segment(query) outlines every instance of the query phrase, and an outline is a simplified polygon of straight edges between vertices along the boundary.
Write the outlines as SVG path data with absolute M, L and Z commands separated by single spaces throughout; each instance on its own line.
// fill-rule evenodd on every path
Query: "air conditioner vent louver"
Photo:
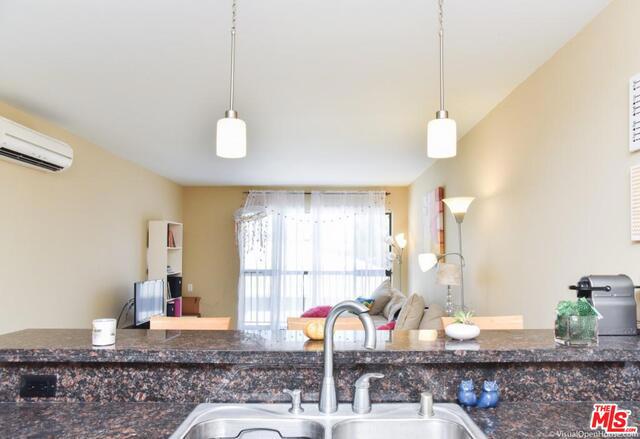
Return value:
M 56 172 L 60 171 L 65 168 L 61 166 L 20 153 L 12 150 L 5 147 L 0 147 L 0 155 L 15 160 L 37 167 L 46 169 L 50 171 Z
M 73 149 L 64 142 L 24 126 L 0 116 L 0 160 L 10 162 L 42 171 L 56 173 L 60 173 L 70 167 L 73 162 Z

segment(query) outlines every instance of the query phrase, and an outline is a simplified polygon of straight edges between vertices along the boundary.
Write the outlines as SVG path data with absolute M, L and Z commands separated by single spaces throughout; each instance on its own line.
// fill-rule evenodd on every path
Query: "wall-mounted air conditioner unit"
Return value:
M 56 172 L 63 171 L 71 166 L 73 159 L 73 149 L 65 143 L 4 118 L 0 117 L 0 159 L 13 162 L 21 165 L 49 172 Z

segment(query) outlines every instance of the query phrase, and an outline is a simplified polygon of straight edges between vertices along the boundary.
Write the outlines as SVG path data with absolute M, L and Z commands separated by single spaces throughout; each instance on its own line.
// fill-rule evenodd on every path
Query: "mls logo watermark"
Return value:
M 591 416 L 590 426 L 591 430 L 595 430 L 602 429 L 605 433 L 614 435 L 619 434 L 637 433 L 638 430 L 636 426 L 629 426 L 628 424 L 631 411 L 629 410 L 619 409 L 617 404 L 594 404 Z

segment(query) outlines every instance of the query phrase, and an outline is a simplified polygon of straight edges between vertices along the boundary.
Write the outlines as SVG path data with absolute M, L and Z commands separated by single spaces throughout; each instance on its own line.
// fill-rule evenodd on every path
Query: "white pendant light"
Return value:
M 218 120 L 217 124 L 216 147 L 216 155 L 223 158 L 242 158 L 246 156 L 246 125 L 244 121 L 238 118 L 238 113 L 233 109 L 234 101 L 235 50 L 236 24 L 236 0 L 233 0 L 232 7 L 231 46 L 230 89 L 229 108 L 225 113 L 225 117 Z
M 444 75 L 443 58 L 444 46 L 443 41 L 444 37 L 443 14 L 443 0 L 439 0 L 439 18 L 440 66 L 440 109 L 436 114 L 436 118 L 432 120 L 428 123 L 427 143 L 427 155 L 431 158 L 448 158 L 456 156 L 457 144 L 457 137 L 456 122 L 448 117 L 448 113 L 444 107 Z

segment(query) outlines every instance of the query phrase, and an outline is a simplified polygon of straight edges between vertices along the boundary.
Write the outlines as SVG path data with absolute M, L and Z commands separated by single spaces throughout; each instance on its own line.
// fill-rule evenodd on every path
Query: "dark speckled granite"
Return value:
M 282 387 L 302 388 L 304 401 L 316 401 L 322 376 L 322 343 L 310 343 L 298 332 L 183 331 L 179 332 L 132 330 L 119 330 L 117 346 L 107 349 L 93 349 L 90 345 L 90 332 L 83 330 L 28 330 L 0 336 L 0 401 L 19 401 L 20 376 L 27 374 L 52 374 L 58 377 L 57 401 L 76 402 L 87 401 L 132 401 L 195 403 L 202 402 L 283 401 Z M 532 398 L 542 401 L 640 400 L 639 337 L 601 337 L 600 345 L 592 348 L 571 348 L 555 346 L 551 331 L 484 331 L 477 342 L 465 345 L 478 350 L 462 350 L 460 344 L 441 340 L 434 342 L 419 341 L 419 332 L 378 332 L 378 349 L 372 352 L 362 351 L 361 344 L 362 333 L 338 333 L 335 358 L 338 396 L 341 401 L 350 401 L 355 380 L 365 372 L 382 372 L 387 376 L 371 387 L 373 401 L 398 402 L 417 400 L 419 392 L 430 389 L 438 400 L 453 401 L 456 396 L 456 387 L 462 379 L 472 378 L 479 383 L 486 378 L 500 382 L 503 401 L 525 401 Z
M 0 401 L 20 401 L 0 403 L 0 438 L 167 438 L 198 402 L 283 402 L 282 387 L 302 388 L 304 401 L 317 401 L 322 371 L 322 343 L 306 341 L 300 332 L 169 331 L 119 330 L 117 346 L 95 350 L 90 344 L 90 330 L 27 330 L 0 336 Z M 455 401 L 457 384 L 464 378 L 473 378 L 478 384 L 486 378 L 499 381 L 503 403 L 495 410 L 470 410 L 471 415 L 491 439 L 561 437 L 559 431 L 569 434 L 586 431 L 592 401 L 618 400 L 640 401 L 640 337 L 601 337 L 599 346 L 588 348 L 568 348 L 554 345 L 552 330 L 529 330 L 525 331 L 484 331 L 476 341 L 465 345 L 440 339 L 434 342 L 421 341 L 419 332 L 378 332 L 378 348 L 371 352 L 362 350 L 362 332 L 337 333 L 335 369 L 339 400 L 350 401 L 355 379 L 365 372 L 383 372 L 387 377 L 372 384 L 371 395 L 374 402 L 417 401 L 421 391 L 431 390 L 438 401 Z M 57 396 L 52 401 L 22 401 L 18 395 L 21 375 L 34 374 L 55 374 L 58 378 Z M 636 421 L 640 412 L 640 403 L 629 403 L 624 407 L 633 410 Z M 561 401 L 587 401 L 583 403 L 569 403 Z
M 117 343 L 114 347 L 96 349 L 91 346 L 91 334 L 89 330 L 31 329 L 0 336 L 0 362 L 73 362 L 182 363 L 279 365 L 293 363 L 300 365 L 319 365 L 322 358 L 322 343 L 306 341 L 301 332 L 201 331 L 170 331 L 118 330 Z M 344 332 L 336 334 L 336 364 L 357 364 L 505 362 L 640 361 L 640 337 L 601 337 L 599 346 L 587 348 L 569 348 L 555 345 L 552 330 L 524 330 L 520 331 L 483 331 L 476 341 L 464 345 L 441 338 L 434 342 L 420 341 L 418 331 L 378 332 L 378 345 L 376 351 L 365 351 L 362 346 L 362 332 Z
M 57 439 L 93 439 L 168 438 L 193 409 L 194 405 L 159 403 L 76 403 L 24 403 L 18 404 L 0 403 L 0 438 Z
M 523 438 L 574 438 L 597 437 L 589 427 L 590 418 L 593 405 L 589 403 L 563 402 L 548 403 L 530 402 L 505 403 L 494 409 L 472 409 L 468 411 L 472 418 L 490 439 Z M 620 409 L 631 410 L 630 426 L 640 426 L 640 402 L 619 402 Z M 629 435 L 625 437 L 640 437 L 640 435 L 631 436 Z
M 20 376 L 27 374 L 52 374 L 58 376 L 57 401 L 139 401 L 195 403 L 202 402 L 273 402 L 287 400 L 281 389 L 286 387 L 302 389 L 304 401 L 317 401 L 322 375 L 322 367 L 302 367 L 294 364 L 278 366 L 214 365 L 188 364 L 184 365 L 168 364 L 79 363 L 67 364 L 50 363 L 24 364 L 13 364 L 0 365 L 0 401 L 19 401 Z M 416 401 L 421 391 L 430 390 L 439 401 L 455 401 L 458 383 L 463 379 L 473 378 L 478 385 L 485 379 L 499 381 L 503 401 L 526 401 L 532 399 L 544 401 L 590 401 L 620 399 L 629 400 L 640 400 L 640 363 L 546 363 L 416 364 L 359 364 L 338 366 L 335 371 L 338 396 L 341 401 L 351 401 L 353 385 L 357 378 L 367 372 L 383 372 L 386 378 L 375 381 L 371 388 L 372 400 L 378 402 L 397 402 Z
M 195 406 L 187 404 L 149 403 L 1 403 L 0 408 L 0 433 L 3 438 L 94 439 L 117 438 L 121 439 L 138 438 L 167 439 Z M 590 437 L 567 435 L 590 432 L 588 425 L 592 404 L 571 402 L 549 403 L 504 403 L 495 409 L 470 409 L 469 414 L 490 439 L 527 439 L 573 437 Z M 633 425 L 638 425 L 640 403 L 623 403 L 621 407 L 632 411 Z

